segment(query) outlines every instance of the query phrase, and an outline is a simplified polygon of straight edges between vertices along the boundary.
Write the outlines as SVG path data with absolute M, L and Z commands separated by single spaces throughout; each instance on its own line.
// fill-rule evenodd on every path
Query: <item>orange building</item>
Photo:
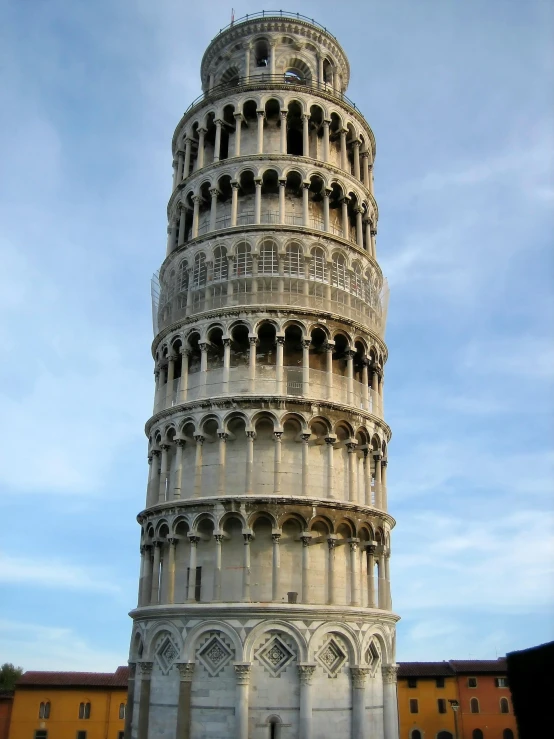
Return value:
M 8 739 L 9 727 L 13 701 L 13 691 L 2 690 L 0 693 L 0 739 Z
M 460 739 L 515 739 L 518 734 L 507 677 L 507 664 L 505 658 L 494 660 L 470 660 L 460 661 L 456 660 L 449 662 L 456 675 L 460 707 L 458 712 L 460 728 Z
M 436 662 L 417 662 L 399 663 L 398 678 L 398 695 L 400 739 L 517 739 L 517 728 L 508 685 L 505 659 L 483 660 Z
M 128 667 L 119 667 L 115 673 L 39 672 L 25 672 L 17 683 L 15 688 L 9 735 L 9 739 L 123 739 L 127 694 Z

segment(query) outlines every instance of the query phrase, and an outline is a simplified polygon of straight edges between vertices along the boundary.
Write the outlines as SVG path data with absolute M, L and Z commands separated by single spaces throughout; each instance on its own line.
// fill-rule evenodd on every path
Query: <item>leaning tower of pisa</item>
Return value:
M 207 48 L 201 63 L 202 95 L 190 104 L 177 126 L 172 143 L 174 173 L 167 213 L 169 226 L 165 259 L 153 280 L 155 401 L 147 424 L 149 476 L 145 506 L 138 518 L 141 528 L 141 564 L 138 603 L 133 612 L 126 736 L 135 739 L 398 739 L 394 624 L 389 583 L 390 533 L 395 521 L 387 512 L 387 447 L 391 432 L 384 419 L 383 379 L 387 350 L 384 341 L 387 288 L 375 254 L 378 211 L 373 192 L 374 135 L 358 108 L 345 94 L 351 69 L 337 38 L 314 21 L 291 13 L 251 15 L 220 31 Z

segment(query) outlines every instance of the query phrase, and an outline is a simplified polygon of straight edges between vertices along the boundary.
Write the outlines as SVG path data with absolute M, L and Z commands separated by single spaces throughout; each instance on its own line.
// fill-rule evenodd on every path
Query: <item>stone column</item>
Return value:
M 287 111 L 280 110 L 281 130 L 280 141 L 281 147 L 281 154 L 287 154 Z
M 353 141 L 353 150 L 354 170 L 354 174 L 355 178 L 359 180 L 361 179 L 360 174 L 360 141 Z
M 177 539 L 173 537 L 167 539 L 169 546 L 168 569 L 168 584 L 167 601 L 170 605 L 174 603 L 175 595 L 175 558 Z
M 359 248 L 363 249 L 364 245 L 363 240 L 363 224 L 362 219 L 363 211 L 361 207 L 356 208 L 356 241 Z
M 367 579 L 368 591 L 368 608 L 376 608 L 375 587 L 375 553 L 376 547 L 374 543 L 367 546 L 367 551 L 368 555 L 367 566 L 368 575 Z
M 207 130 L 199 127 L 198 132 L 199 137 L 198 142 L 198 148 L 196 164 L 196 170 L 201 169 L 204 165 L 204 141 Z
M 198 346 L 199 346 L 201 352 L 201 356 L 200 373 L 207 373 L 207 356 L 208 346 L 209 346 L 207 342 L 200 342 Z M 203 385 L 205 381 L 205 377 L 204 376 L 204 380 Z
M 391 601 L 390 575 L 390 553 L 387 553 L 384 558 L 385 572 L 385 592 L 386 608 L 390 611 L 392 606 Z
M 186 402 L 188 390 L 188 380 L 189 360 L 190 352 L 187 348 L 182 348 L 181 351 L 182 362 L 181 367 L 181 381 L 180 385 L 181 389 L 180 394 L 180 403 Z
M 361 153 L 362 160 L 363 182 L 364 186 L 369 190 L 370 186 L 369 177 L 369 152 L 366 151 Z
M 362 361 L 362 398 L 364 410 L 369 410 L 369 398 L 368 375 L 368 366 L 367 359 L 364 358 Z
M 305 396 L 309 394 L 309 380 L 310 376 L 309 365 L 309 348 L 311 344 L 311 338 L 301 340 L 302 341 L 303 359 L 302 364 L 303 386 L 303 395 Z
M 245 494 L 252 494 L 253 468 L 255 430 L 248 430 L 246 433 L 246 477 Z
M 153 560 L 152 573 L 151 590 L 150 605 L 157 605 L 159 601 L 160 566 L 161 554 L 160 542 L 153 542 Z
M 249 390 L 251 393 L 255 393 L 256 383 L 256 356 L 257 336 L 253 335 L 254 336 L 249 336 Z
M 127 693 L 127 699 L 125 713 L 124 735 L 124 739 L 131 739 L 133 713 L 134 709 L 135 689 L 136 662 L 129 662 L 128 686 Z
M 364 455 L 363 465 L 364 473 L 364 491 L 365 505 L 370 506 L 372 505 L 371 494 L 371 480 L 372 476 L 371 469 L 371 462 L 370 449 L 366 447 L 363 451 Z
M 183 173 L 183 179 L 185 179 L 189 176 L 190 170 L 192 143 L 191 139 L 187 137 L 185 140 L 185 155 Z
M 310 118 L 309 114 L 302 114 L 303 128 L 303 156 L 308 158 L 309 154 L 309 118 Z
M 310 184 L 305 182 L 302 184 L 303 206 L 303 221 L 302 225 L 305 227 L 309 227 L 309 188 Z
M 244 543 L 243 577 L 242 590 L 242 602 L 250 602 L 251 567 L 251 555 L 250 546 L 253 536 L 250 530 L 249 532 L 243 533 Z
M 379 411 L 378 404 L 378 372 L 376 368 L 372 366 L 371 371 L 372 371 L 371 378 L 371 396 L 372 406 L 371 411 L 374 415 L 378 415 Z
M 250 53 L 251 49 L 248 45 L 245 50 L 245 78 L 249 79 L 248 78 L 250 75 Z
M 369 218 L 366 218 L 363 223 L 364 223 L 365 237 L 365 243 L 364 248 L 371 256 L 371 222 Z
M 370 232 L 371 240 L 371 247 L 370 251 L 371 255 L 375 260 L 376 258 L 376 243 L 375 238 L 377 234 L 377 230 L 373 225 Z
M 146 546 L 140 546 L 140 568 L 139 581 L 138 598 L 137 603 L 139 607 L 144 604 L 144 587 L 145 579 L 147 571 L 147 564 L 149 567 L 150 561 L 149 563 L 150 557 L 149 552 Z
M 184 243 L 185 237 L 186 210 L 185 206 L 182 204 L 180 208 L 179 226 L 178 235 L 178 246 L 180 246 Z
M 316 664 L 299 663 L 298 670 L 300 682 L 300 705 L 299 728 L 299 739 L 312 739 L 312 678 L 316 668 Z
M 371 161 L 368 163 L 369 177 L 369 190 L 372 196 L 374 196 L 374 192 L 373 171 L 373 164 Z
M 221 139 L 222 121 L 219 119 L 215 120 L 216 131 L 215 135 L 214 152 L 214 157 L 213 161 L 216 162 L 220 160 Z
M 327 342 L 325 345 L 326 353 L 326 374 L 328 393 L 328 399 L 331 400 L 333 399 L 333 378 L 332 357 L 334 349 L 335 341 L 331 342 Z M 329 272 L 330 275 L 330 269 Z
M 386 610 L 387 608 L 386 587 L 385 570 L 385 566 L 384 562 L 385 558 L 384 553 L 381 553 L 378 558 L 378 605 L 379 609 Z
M 262 155 L 263 151 L 263 147 L 264 143 L 263 139 L 264 133 L 264 122 L 265 114 L 263 110 L 258 110 L 257 113 L 258 124 L 257 137 L 257 153 Z
M 342 229 L 343 233 L 342 234 L 343 238 L 349 239 L 349 231 L 350 231 L 348 215 L 348 198 L 344 197 L 341 201 L 341 209 Z
M 236 719 L 236 739 L 248 739 L 249 735 L 248 724 L 249 696 L 249 684 L 251 663 L 235 663 L 234 666 L 236 678 L 236 684 L 237 688 L 236 697 L 235 715 Z
M 384 374 L 382 371 L 379 377 L 378 391 L 379 393 L 379 409 L 381 418 L 384 418 Z
M 329 161 L 329 154 L 330 132 L 330 125 L 331 121 L 326 118 L 323 122 L 324 133 L 323 134 L 323 161 L 327 164 Z
M 193 240 L 198 237 L 199 216 L 199 209 L 201 198 L 197 195 L 192 197 L 193 203 L 193 215 L 192 232 L 191 236 Z
M 350 605 L 355 606 L 360 606 L 360 595 L 359 588 L 360 580 L 358 564 L 358 552 L 359 540 L 350 540 L 350 553 L 351 575 L 351 590 Z
M 273 433 L 275 445 L 274 454 L 274 494 L 278 495 L 281 491 L 281 470 L 282 448 L 282 441 L 283 431 L 278 431 Z
M 384 739 L 398 739 L 399 735 L 397 697 L 397 675 L 398 667 L 396 664 L 382 665 L 383 689 L 383 711 Z
M 277 530 L 272 532 L 273 549 L 272 568 L 272 599 L 274 602 L 279 600 L 280 586 L 280 549 L 279 545 L 281 536 L 281 532 Z
M 150 704 L 151 671 L 152 673 L 153 662 L 138 662 L 139 673 L 141 677 L 140 682 L 139 709 L 137 739 L 148 739 L 149 714 Z
M 286 179 L 279 179 L 279 224 L 285 224 L 286 208 L 285 201 L 285 197 Z
M 210 191 L 211 198 L 210 219 L 209 230 L 212 231 L 216 230 L 217 206 L 217 200 L 219 192 L 217 188 L 211 188 Z
M 204 435 L 198 434 L 194 436 L 196 444 L 195 451 L 195 464 L 194 487 L 194 497 L 198 497 L 201 496 L 202 488 L 202 448 L 204 440 Z
M 309 441 L 311 434 L 309 433 L 304 433 L 301 435 L 302 451 L 302 496 L 308 496 L 309 474 Z
M 215 545 L 214 572 L 214 586 L 213 597 L 214 601 L 221 601 L 221 577 L 222 555 L 222 547 L 223 533 L 214 533 Z
M 352 739 L 367 739 L 367 734 L 366 729 L 367 723 L 365 711 L 365 687 L 366 679 L 370 671 L 370 667 L 351 667 L 352 685 Z
M 356 471 L 355 467 L 356 457 L 356 448 L 357 444 L 353 441 L 349 441 L 346 445 L 348 452 L 348 498 L 350 502 L 357 502 L 356 497 L 357 489 L 355 473 Z
M 145 548 L 145 570 L 144 581 L 142 591 L 142 605 L 149 605 L 151 598 L 151 594 L 153 575 L 153 546 L 148 544 Z
M 324 221 L 323 229 L 327 234 L 330 230 L 330 213 L 329 208 L 330 204 L 329 200 L 332 190 L 325 188 L 323 195 L 323 223 Z
M 195 594 L 196 584 L 197 553 L 197 545 L 200 539 L 200 537 L 195 534 L 189 534 L 188 535 L 190 546 L 189 569 L 188 587 L 187 596 L 187 602 L 196 602 Z
M 158 409 L 159 398 L 160 390 L 160 377 L 161 373 L 160 369 L 157 365 L 154 370 L 155 382 L 155 388 L 154 405 L 153 412 L 156 413 Z
M 325 442 L 327 445 L 327 498 L 334 498 L 333 491 L 333 454 L 334 444 L 336 441 L 336 436 L 333 435 L 325 437 Z
M 341 169 L 346 170 L 344 171 L 349 171 L 347 153 L 346 140 L 347 130 L 343 128 L 340 132 L 340 138 L 341 160 Z
M 381 463 L 381 507 L 383 511 L 387 511 L 388 506 L 387 493 L 387 472 L 388 460 L 384 458 Z
M 378 452 L 373 454 L 374 464 L 374 487 L 375 503 L 375 507 L 382 510 L 381 483 L 381 463 L 382 455 Z
M 178 702 L 177 713 L 176 739 L 191 739 L 191 694 L 193 674 L 195 663 L 177 663 L 180 677 Z
M 226 487 L 225 483 L 226 461 L 226 443 L 229 435 L 225 432 L 218 432 L 219 446 L 218 475 L 218 487 L 217 494 L 221 496 L 225 495 L 225 491 Z
M 277 344 L 276 349 L 276 391 L 278 395 L 282 394 L 283 390 L 283 357 L 285 338 L 284 336 L 277 336 L 276 339 Z
M 355 355 L 355 351 L 348 348 L 345 352 L 347 362 L 347 401 L 349 405 L 353 405 L 353 383 L 354 379 L 353 364 L 353 359 Z
M 174 441 L 176 448 L 175 478 L 175 482 L 173 490 L 173 499 L 181 499 L 182 478 L 183 458 L 183 450 L 186 443 L 185 439 L 179 438 L 175 438 Z
M 168 452 L 170 448 L 170 444 L 161 444 L 161 463 L 159 483 L 159 489 L 158 502 L 160 503 L 165 502 L 167 489 L 168 469 Z
M 242 113 L 234 113 L 235 123 L 235 131 L 234 154 L 235 157 L 239 157 L 241 149 L 241 139 L 242 117 Z
M 166 394 L 166 408 L 172 407 L 173 402 L 173 388 L 175 369 L 175 361 L 176 357 L 172 353 L 168 359 L 167 375 Z
M 328 599 L 327 603 L 332 606 L 335 602 L 335 553 L 336 537 L 332 535 L 327 539 L 328 547 Z
M 231 342 L 231 338 L 226 336 L 223 340 L 224 349 L 223 374 L 222 378 L 223 392 L 228 394 L 229 390 L 228 386 L 229 380 L 230 360 Z
M 238 197 L 239 183 L 235 181 L 231 182 L 232 191 L 231 214 L 231 227 L 236 227 L 237 223 L 238 205 Z
M 324 60 L 322 55 L 318 53 L 317 55 L 318 69 L 318 77 L 319 87 L 323 86 L 324 80 L 324 71 L 323 64 Z
M 302 586 L 301 599 L 302 603 L 309 603 L 310 578 L 310 563 L 309 548 L 311 541 L 311 532 L 303 532 L 301 537 L 302 545 Z
M 257 225 L 261 223 L 261 196 L 262 180 L 258 178 L 254 180 L 255 184 L 255 206 L 254 223 Z

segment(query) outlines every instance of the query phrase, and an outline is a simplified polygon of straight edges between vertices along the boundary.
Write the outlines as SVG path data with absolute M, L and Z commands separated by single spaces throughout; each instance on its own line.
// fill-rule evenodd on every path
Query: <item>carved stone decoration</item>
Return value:
M 251 663 L 235 663 L 234 666 L 235 671 L 236 681 L 238 685 L 248 685 L 250 677 Z
M 183 682 L 192 682 L 195 665 L 194 663 L 178 663 L 177 665 L 180 675 L 180 680 Z
M 385 684 L 392 684 L 397 682 L 398 665 L 394 664 L 392 665 L 382 665 L 381 672 L 382 670 L 383 682 Z
M 337 639 L 333 637 L 326 642 L 315 655 L 316 660 L 323 668 L 329 677 L 335 678 L 347 660 L 347 655 L 346 651 L 340 644 Z
M 370 674 L 370 668 L 366 667 L 351 667 L 352 684 L 355 689 L 363 689 L 365 686 L 367 676 Z
M 156 660 L 164 674 L 167 674 L 179 656 L 179 650 L 168 635 L 162 641 L 156 652 Z
M 139 674 L 144 678 L 150 678 L 152 672 L 153 666 L 153 662 L 138 662 Z
M 255 657 L 273 677 L 278 677 L 289 664 L 295 660 L 296 656 L 295 651 L 285 643 L 284 639 L 275 635 L 265 642 L 255 653 Z
M 219 633 L 213 633 L 204 644 L 197 651 L 196 655 L 199 662 L 206 670 L 211 677 L 218 675 L 231 661 L 234 657 L 234 650 L 227 644 Z
M 307 685 L 311 685 L 313 675 L 316 669 L 316 665 L 308 664 L 300 664 L 297 666 L 300 682 Z
M 380 651 L 375 640 L 373 638 L 370 642 L 365 654 L 365 659 L 369 666 L 370 673 L 373 678 L 376 673 L 379 664 L 380 658 Z

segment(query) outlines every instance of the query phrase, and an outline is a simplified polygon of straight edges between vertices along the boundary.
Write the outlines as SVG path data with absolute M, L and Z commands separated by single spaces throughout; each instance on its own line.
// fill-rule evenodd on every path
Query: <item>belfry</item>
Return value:
M 396 615 L 392 611 L 389 574 L 391 517 L 387 505 L 388 426 L 384 420 L 383 381 L 387 350 L 384 340 L 388 288 L 376 258 L 377 208 L 373 190 L 374 135 L 356 105 L 345 95 L 351 67 L 338 41 L 326 28 L 300 15 L 276 11 L 246 16 L 220 31 L 205 51 L 201 65 L 202 95 L 191 104 L 176 127 L 172 143 L 174 174 L 168 209 L 168 239 L 165 259 L 153 280 L 155 395 L 153 414 L 147 422 L 149 476 L 145 507 L 139 515 L 141 564 L 138 603 L 133 612 L 126 739 L 398 739 L 395 650 Z

